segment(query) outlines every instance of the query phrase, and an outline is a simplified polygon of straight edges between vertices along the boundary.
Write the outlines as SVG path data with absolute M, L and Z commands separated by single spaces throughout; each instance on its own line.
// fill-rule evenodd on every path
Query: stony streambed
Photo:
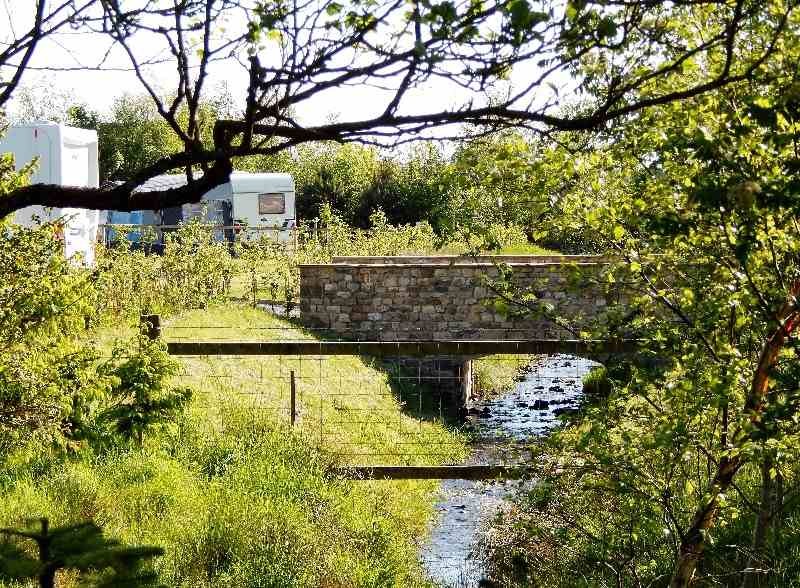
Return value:
M 558 413 L 577 407 L 582 395 L 582 378 L 596 364 L 588 360 L 569 356 L 550 356 L 537 359 L 512 391 L 498 397 L 475 403 L 469 413 L 466 426 L 474 435 L 473 450 L 466 463 L 523 463 L 526 459 L 525 445 L 546 434 L 559 424 Z M 437 509 L 439 514 L 427 542 L 421 549 L 421 560 L 430 578 L 442 586 L 460 588 L 477 587 L 484 576 L 483 564 L 473 556 L 473 549 L 484 527 L 519 487 L 520 481 L 491 482 L 449 480 L 443 481 Z

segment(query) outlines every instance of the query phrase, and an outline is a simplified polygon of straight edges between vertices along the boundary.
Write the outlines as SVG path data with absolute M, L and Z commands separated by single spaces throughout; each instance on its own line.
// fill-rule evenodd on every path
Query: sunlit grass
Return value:
M 444 427 L 442 422 L 425 422 L 403 412 L 403 403 L 387 372 L 374 360 L 351 356 L 250 356 L 246 357 L 186 357 L 181 359 L 185 370 L 184 383 L 201 392 L 210 412 L 223 399 L 237 397 L 248 402 L 252 409 L 271 413 L 276 423 L 289 424 L 291 373 L 295 373 L 296 391 L 296 432 L 341 462 L 417 465 L 459 462 L 465 455 L 464 440 Z M 189 312 L 170 322 L 163 330 L 166 340 L 244 340 L 253 341 L 314 339 L 310 332 L 260 310 L 239 306 L 216 306 L 202 312 Z
M 350 481 L 331 476 L 330 466 L 345 463 L 438 463 L 459 461 L 466 451 L 464 440 L 440 423 L 420 421 L 405 413 L 385 371 L 358 357 L 313 358 L 285 357 L 183 357 L 180 383 L 193 386 L 194 399 L 182 419 L 147 437 L 143 449 L 123 448 L 95 455 L 84 453 L 67 457 L 47 451 L 19 454 L 5 475 L 0 502 L 0 526 L 17 525 L 29 517 L 47 516 L 56 524 L 92 518 L 123 543 L 161 545 L 167 552 L 158 562 L 162 584 L 173 587 L 426 586 L 417 559 L 418 547 L 432 518 L 436 481 Z M 164 320 L 165 339 L 310 339 L 312 334 L 288 322 L 244 305 L 219 305 Z M 106 350 L 135 332 L 136 324 L 122 324 L 91 334 L 97 348 Z M 294 429 L 289 424 L 289 374 L 296 374 L 298 419 Z M 61 588 L 76 588 L 74 582 L 64 577 Z
M 521 371 L 529 366 L 536 356 L 524 354 L 500 354 L 474 360 L 473 367 L 477 392 L 485 397 L 509 391 L 515 386 Z

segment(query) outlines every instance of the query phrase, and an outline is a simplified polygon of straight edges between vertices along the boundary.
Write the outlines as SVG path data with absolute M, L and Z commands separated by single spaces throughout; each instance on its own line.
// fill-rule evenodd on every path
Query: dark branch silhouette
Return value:
M 539 132 L 591 130 L 633 116 L 643 109 L 689 98 L 758 76 L 781 43 L 797 42 L 787 24 L 797 7 L 798 0 L 747 1 L 697 0 L 595 0 L 565 4 L 542 0 L 447 1 L 432 3 L 379 0 L 370 4 L 359 0 L 183 0 L 167 7 L 150 0 L 132 9 L 117 0 L 85 0 L 85 4 L 64 3 L 47 11 L 43 0 L 38 1 L 34 27 L 0 55 L 0 74 L 10 67 L 17 73 L 24 71 L 39 40 L 57 33 L 65 23 L 108 41 L 100 64 L 86 69 L 129 67 L 183 146 L 181 151 L 161 159 L 114 188 L 89 189 L 39 185 L 22 188 L 0 199 L 0 217 L 32 204 L 126 210 L 161 208 L 199 200 L 207 190 L 227 181 L 233 157 L 273 154 L 303 143 L 318 141 L 357 142 L 390 146 L 421 137 L 463 138 L 505 128 L 522 127 Z M 201 106 L 211 63 L 247 68 L 249 82 L 241 119 L 216 121 L 213 146 L 201 141 Z M 361 119 L 308 126 L 295 114 L 304 103 L 347 86 L 377 86 L 375 112 Z M 422 112 L 409 112 L 407 95 L 438 79 L 472 95 L 460 107 Z M 154 176 L 171 171 L 187 174 L 187 186 L 163 192 L 136 192 L 136 188 Z M 157 88 L 164 85 L 163 62 L 174 63 L 173 94 L 165 100 Z M 511 70 L 528 72 L 529 78 L 521 87 L 508 89 L 504 80 Z M 9 82 L 0 86 L 0 106 L 9 99 L 20 78 L 6 75 Z M 704 33 L 680 35 L 668 22 L 695 23 Z M 504 99 L 488 98 L 493 88 L 507 87 Z M 123 66 L 106 59 L 112 50 L 125 57 Z M 557 85 L 567 80 L 573 92 L 561 97 Z M 216 25 L 222 21 L 229 27 L 223 34 Z M 157 78 L 153 64 L 161 64 Z

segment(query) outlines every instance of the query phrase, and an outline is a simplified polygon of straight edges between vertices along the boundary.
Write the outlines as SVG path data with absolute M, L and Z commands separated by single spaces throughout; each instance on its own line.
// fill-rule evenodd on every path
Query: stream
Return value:
M 465 426 L 473 435 L 472 453 L 465 463 L 470 464 L 497 463 L 512 464 L 524 462 L 526 457 L 525 445 L 546 434 L 559 424 L 558 413 L 577 407 L 582 395 L 582 377 L 598 364 L 589 360 L 571 356 L 539 356 L 531 364 L 513 390 L 491 399 L 474 402 L 469 412 Z M 530 485 L 530 481 L 488 481 L 444 480 L 442 484 L 437 508 L 439 515 L 420 554 L 421 561 L 430 579 L 442 587 L 453 588 L 474 588 L 485 577 L 483 564 L 472 552 L 484 527 L 524 483 Z

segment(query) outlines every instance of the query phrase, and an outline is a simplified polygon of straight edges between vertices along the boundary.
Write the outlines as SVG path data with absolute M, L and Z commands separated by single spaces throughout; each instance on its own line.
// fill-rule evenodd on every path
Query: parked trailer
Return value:
M 182 206 L 163 209 L 155 217 L 155 228 L 160 231 L 168 231 L 184 222 L 196 219 L 216 227 L 215 232 L 217 240 L 230 240 L 234 238 L 256 239 L 265 234 L 274 235 L 277 241 L 286 242 L 290 240 L 295 226 L 295 187 L 293 178 L 290 174 L 267 173 L 253 173 L 234 171 L 227 182 L 207 192 L 198 203 L 189 203 Z M 165 190 L 185 186 L 187 182 L 185 175 L 160 175 L 140 186 L 141 191 Z
M 36 159 L 37 166 L 30 180 L 32 184 L 51 184 L 64 186 L 99 187 L 98 152 L 98 140 L 96 131 L 70 127 L 50 122 L 33 122 L 10 126 L 0 141 L 0 153 L 11 152 L 14 156 L 16 169 L 19 170 Z M 30 206 L 15 212 L 14 223 L 30 228 L 40 223 L 64 219 L 64 235 L 65 255 L 86 265 L 94 265 L 94 243 L 99 221 L 99 211 L 74 208 L 56 208 L 37 206 Z

